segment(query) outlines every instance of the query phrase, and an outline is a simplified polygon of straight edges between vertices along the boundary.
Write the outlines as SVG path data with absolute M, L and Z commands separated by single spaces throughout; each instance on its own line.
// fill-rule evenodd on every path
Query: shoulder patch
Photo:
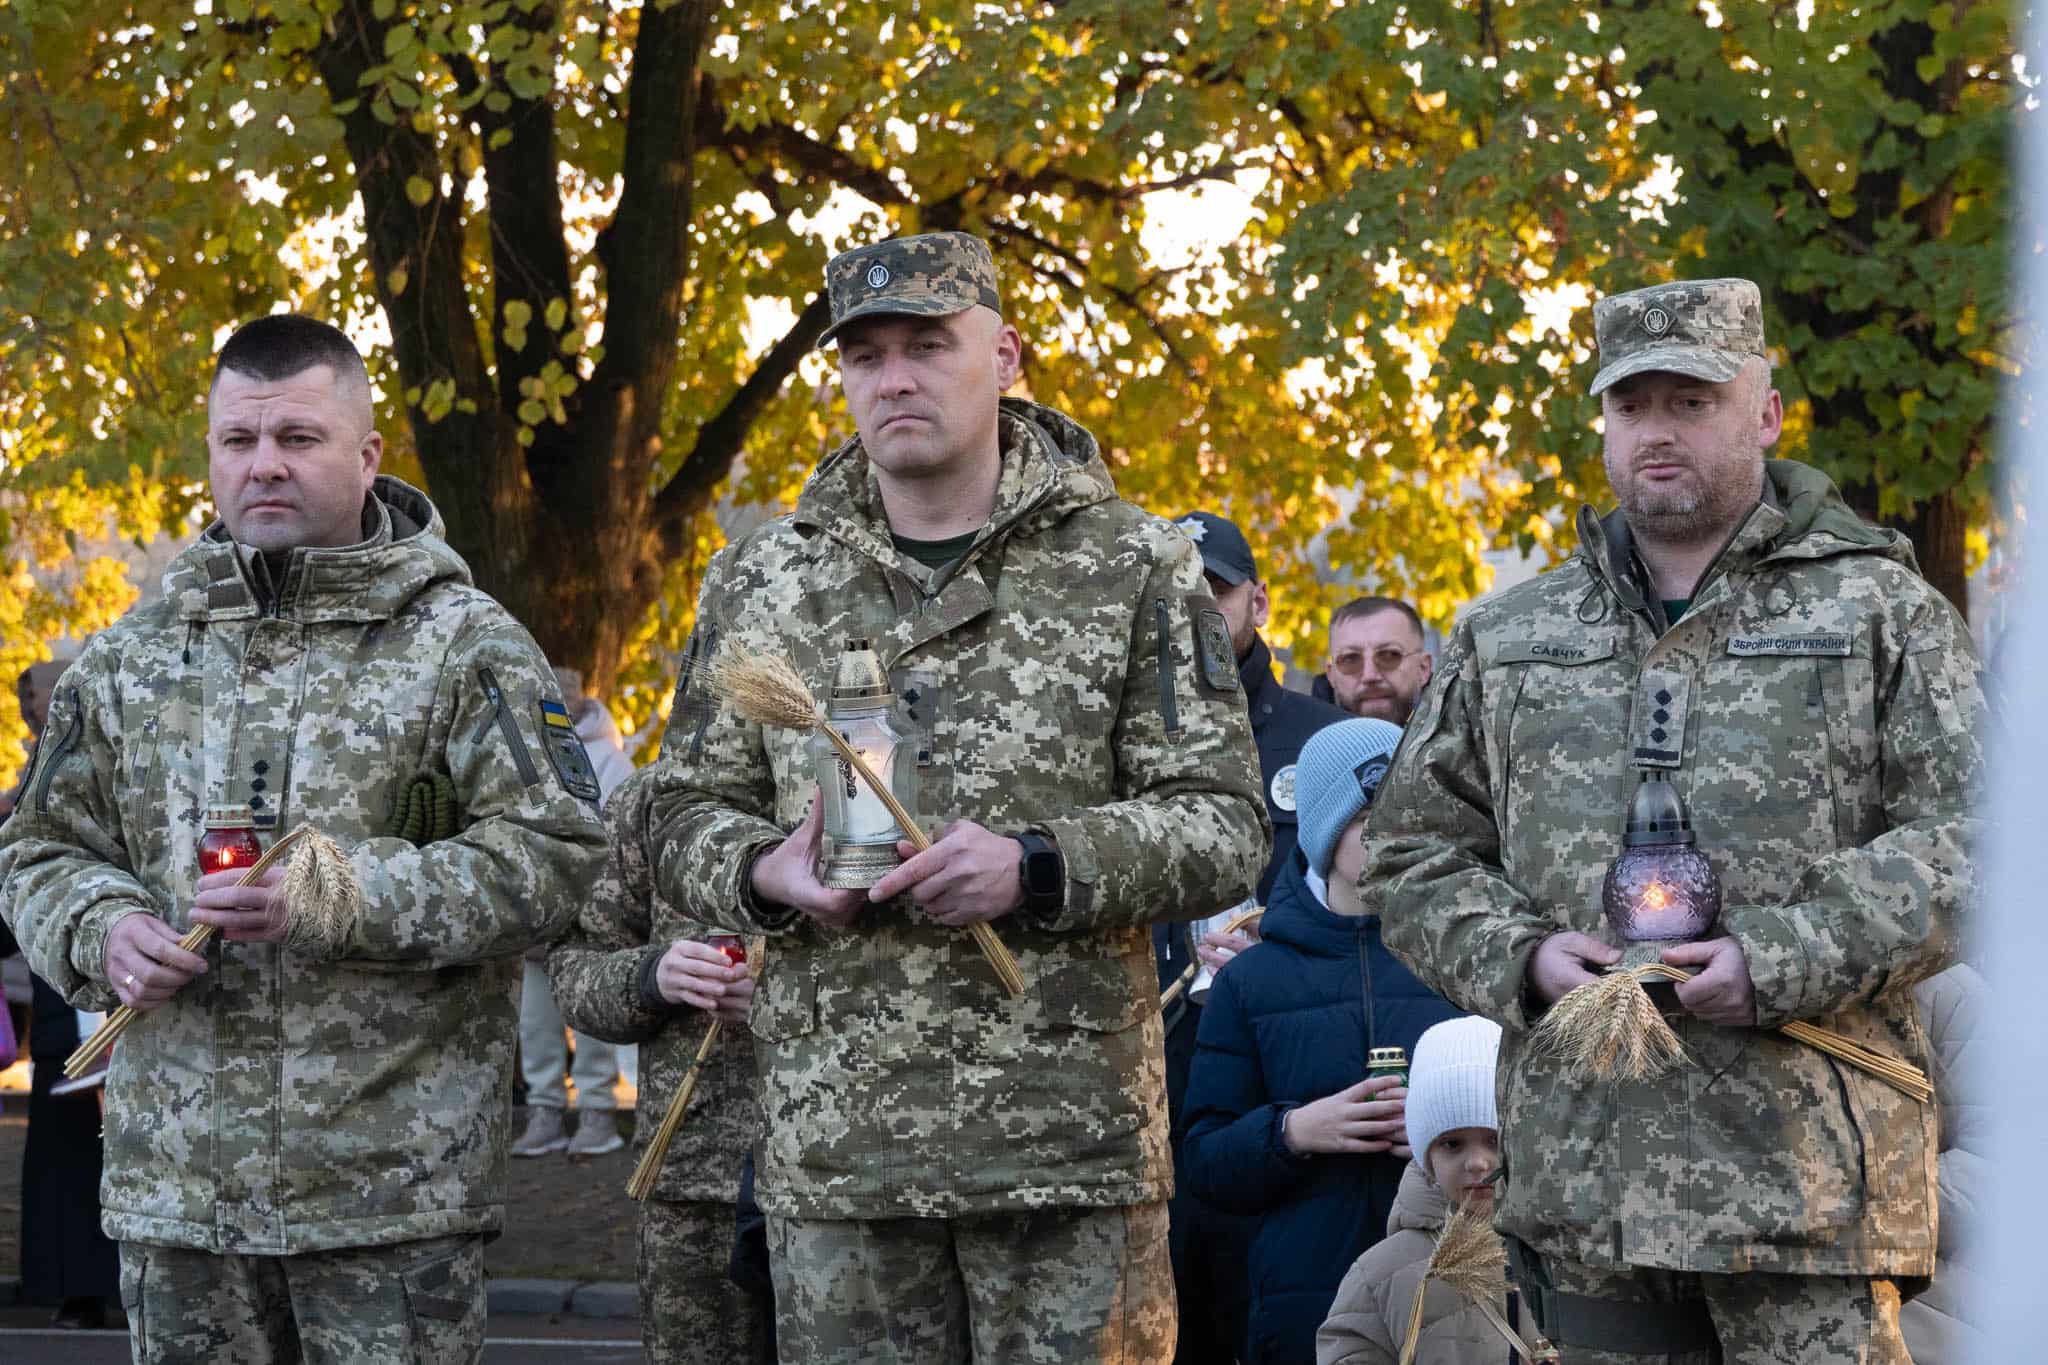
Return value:
M 1297 764 L 1289 763 L 1275 773 L 1269 787 L 1269 798 L 1275 809 L 1292 813 L 1297 810 L 1296 787 Z
M 563 703 L 543 698 L 538 704 L 542 746 L 564 788 L 572 795 L 593 803 L 600 801 L 601 791 L 584 746 Z
M 1205 695 L 1216 697 L 1237 693 L 1240 685 L 1236 656 L 1231 643 L 1228 623 L 1222 612 L 1213 605 L 1213 599 L 1202 597 L 1188 600 L 1194 627 L 1194 653 L 1197 688 Z

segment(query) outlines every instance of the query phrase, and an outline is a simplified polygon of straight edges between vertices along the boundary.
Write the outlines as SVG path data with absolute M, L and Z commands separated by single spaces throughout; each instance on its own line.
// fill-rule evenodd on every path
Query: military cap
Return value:
M 1257 576 L 1253 554 L 1246 537 L 1231 521 L 1213 513 L 1196 511 L 1179 518 L 1175 524 L 1196 543 L 1205 572 L 1234 587 Z
M 1661 284 L 1601 299 L 1593 307 L 1601 367 L 1589 390 L 1595 396 L 1619 381 L 1645 372 L 1666 371 L 1720 384 L 1735 378 L 1748 358 L 1765 355 L 1759 287 L 1747 279 L 1727 278 Z
M 846 324 L 869 316 L 948 316 L 979 304 L 1001 313 L 994 262 L 989 248 L 980 238 L 964 232 L 949 231 L 894 238 L 840 253 L 829 261 L 825 271 L 832 323 L 819 339 L 819 347 L 829 344 Z

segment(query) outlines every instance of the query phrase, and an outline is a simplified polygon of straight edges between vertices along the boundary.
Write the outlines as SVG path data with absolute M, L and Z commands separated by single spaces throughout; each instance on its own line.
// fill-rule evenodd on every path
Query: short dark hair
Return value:
M 234 331 L 216 358 L 215 381 L 224 369 L 265 381 L 281 381 L 318 366 L 328 366 L 343 384 L 357 383 L 368 389 L 368 374 L 362 356 L 346 335 L 332 325 L 300 314 L 273 314 L 253 320 Z
M 1362 596 L 1346 602 L 1333 612 L 1330 622 L 1330 629 L 1333 633 L 1338 626 L 1350 620 L 1363 618 L 1391 609 L 1406 617 L 1414 628 L 1419 640 L 1426 642 L 1427 638 L 1423 622 L 1414 608 L 1402 600 L 1383 596 Z

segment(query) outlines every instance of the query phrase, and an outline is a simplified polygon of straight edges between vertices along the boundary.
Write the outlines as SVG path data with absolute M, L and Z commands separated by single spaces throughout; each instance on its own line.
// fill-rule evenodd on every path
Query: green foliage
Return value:
M 1290 356 L 1331 355 L 1330 336 L 1349 338 L 1369 366 L 1388 367 L 1419 348 L 1433 360 L 1420 396 L 1428 440 L 1481 456 L 1509 494 L 1494 540 L 1531 548 L 1557 539 L 1573 499 L 1602 492 L 1596 402 L 1582 396 L 1593 355 L 1590 311 L 1572 312 L 1567 331 L 1542 330 L 1536 291 L 1574 289 L 1579 300 L 1668 278 L 1741 275 L 1759 280 L 1791 418 L 1781 452 L 1819 463 L 1880 515 L 1903 518 L 1939 496 L 1960 497 L 1974 522 L 1986 518 L 1991 429 L 2000 378 L 2018 364 L 2004 261 L 2011 228 L 2006 148 L 2019 95 L 2011 7 L 1995 4 L 1534 6 L 1415 3 L 1333 9 L 1324 32 L 1360 81 L 1331 87 L 1332 123 L 1382 118 L 1372 142 L 1326 172 L 1288 224 L 1276 273 L 1294 332 Z M 1404 46 L 1399 74 L 1373 66 Z
M 1990 406 L 2013 342 L 2002 255 L 2009 234 L 2005 154 L 2015 90 L 2010 10 L 1973 4 L 1780 5 L 1511 5 L 1490 0 L 1219 0 L 1197 5 L 731 0 L 704 5 L 673 387 L 645 455 L 648 488 L 703 475 L 688 460 L 816 288 L 832 250 L 890 232 L 965 226 L 996 243 L 1008 310 L 1027 339 L 1026 386 L 1098 432 L 1126 495 L 1169 516 L 1199 505 L 1229 512 L 1250 532 L 1273 587 L 1275 643 L 1316 645 L 1327 606 L 1355 589 L 1318 584 L 1314 553 L 1364 588 L 1406 594 L 1439 623 L 1486 583 L 1485 547 L 1559 553 L 1572 505 L 1603 490 L 1589 375 L 1591 295 L 1669 276 L 1743 272 L 1764 280 L 1797 444 L 1895 514 L 1956 488 L 1981 508 Z M 606 257 L 628 163 L 629 100 L 643 26 L 671 9 L 570 0 L 155 0 L 19 0 L 0 10 L 0 100 L 15 152 L 0 163 L 0 492 L 16 502 L 0 551 L 25 564 L 28 529 L 87 491 L 93 517 L 174 523 L 203 498 L 203 377 L 226 325 L 281 306 L 333 319 L 370 341 L 414 303 L 454 286 L 483 374 L 400 373 L 390 346 L 372 350 L 393 471 L 417 480 L 436 434 L 480 417 L 503 422 L 507 466 L 478 480 L 480 501 L 529 488 L 553 436 L 576 429 L 607 353 L 614 300 L 644 296 L 651 263 Z M 722 500 L 786 503 L 811 463 L 851 430 L 826 363 L 811 359 L 747 422 Z M 654 720 L 717 529 L 703 516 L 640 589 L 614 670 L 626 720 Z M 1154 260 L 1141 241 L 1171 210 L 1157 192 L 1232 180 L 1256 191 L 1249 221 L 1214 261 Z M 533 290 L 525 245 L 494 212 L 558 193 L 569 287 Z M 372 264 L 362 236 L 366 204 L 416 214 L 417 248 Z M 494 180 L 493 159 L 526 148 L 535 116 L 545 120 L 555 182 Z M 105 609 L 50 601 L 48 622 L 88 630 Z M 428 245 L 453 241 L 461 279 L 438 279 Z M 357 64 L 355 89 L 330 88 L 338 51 Z M 495 591 L 489 550 L 464 546 Z M 592 537 L 643 533 L 595 521 Z

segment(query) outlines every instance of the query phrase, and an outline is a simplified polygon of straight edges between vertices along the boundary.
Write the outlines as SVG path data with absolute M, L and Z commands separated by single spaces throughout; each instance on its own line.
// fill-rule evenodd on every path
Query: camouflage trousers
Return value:
M 1661 1354 L 1629 1354 L 1584 1348 L 1557 1341 L 1562 1365 L 1913 1365 L 1899 1328 L 1900 1294 L 1891 1280 L 1779 1274 L 1692 1274 L 1650 1269 L 1617 1272 L 1543 1258 L 1553 1288 L 1562 1293 L 1639 1303 L 1704 1302 L 1718 1347 Z
M 648 1201 L 641 1205 L 638 1274 L 644 1344 L 653 1365 L 773 1365 L 772 1304 L 732 1282 L 728 1275 L 735 1230 L 734 1208 L 731 1203 Z
M 293 1362 L 363 1365 L 443 1365 L 480 1360 L 486 1316 L 482 1237 L 469 1234 L 386 1245 L 284 1256 L 218 1255 L 187 1249 L 125 1243 L 120 1246 L 122 1303 L 130 1319 L 132 1359 L 139 1365 L 278 1365 Z
M 1061 1208 L 938 1219 L 840 1220 L 768 1218 L 779 1349 L 786 1360 L 872 1365 L 961 1365 L 965 1362 L 1101 1362 L 1105 1365 L 1151 1365 L 1172 1360 L 1176 1332 L 1166 1205 L 1161 1203 L 1109 1208 Z

